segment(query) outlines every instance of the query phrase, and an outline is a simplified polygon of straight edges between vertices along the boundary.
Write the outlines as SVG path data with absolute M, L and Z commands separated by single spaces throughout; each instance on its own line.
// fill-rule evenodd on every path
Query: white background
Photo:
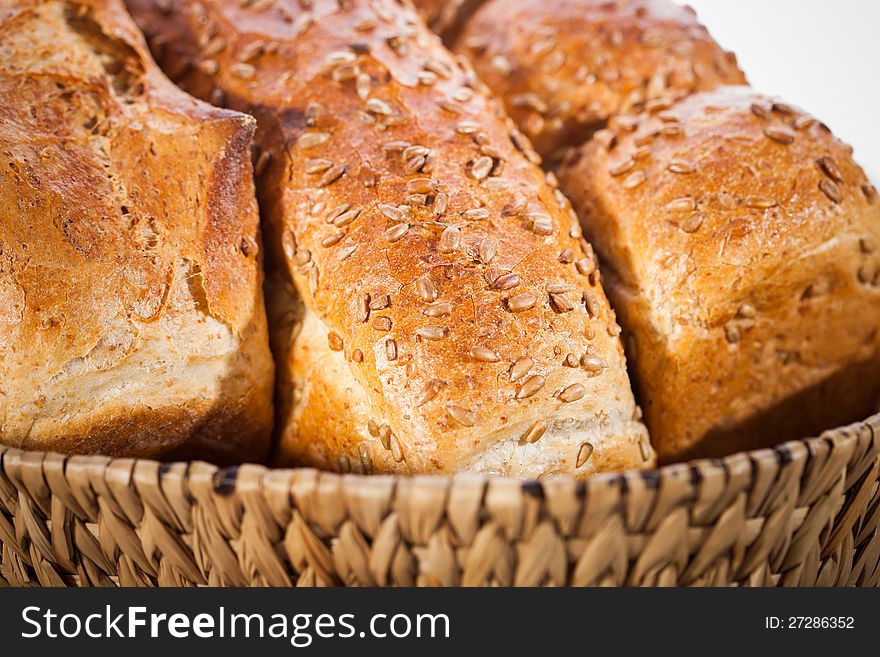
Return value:
M 855 157 L 875 183 L 880 183 L 880 0 L 687 0 L 712 35 L 724 48 L 734 51 L 751 85 L 759 91 L 779 96 L 809 112 L 828 125 L 838 137 L 855 148 Z

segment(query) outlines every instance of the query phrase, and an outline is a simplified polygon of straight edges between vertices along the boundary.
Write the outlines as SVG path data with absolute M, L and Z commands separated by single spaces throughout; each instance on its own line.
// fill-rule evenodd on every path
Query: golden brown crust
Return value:
M 449 44 L 453 42 L 469 19 L 486 0 L 411 0 L 415 9 L 433 31 L 438 34 L 445 43 Z
M 337 469 L 382 472 L 450 472 L 467 469 L 526 476 L 639 466 L 654 460 L 629 389 L 617 327 L 567 201 L 528 158 L 537 157 L 473 77 L 408 10 L 391 0 L 315 1 L 310 12 L 287 0 L 256 9 L 233 0 L 203 3 L 174 0 L 163 11 L 149 0 L 131 0 L 129 6 L 168 70 L 190 91 L 254 113 L 260 126 L 259 191 L 276 268 L 270 281 L 273 335 L 280 368 L 281 460 Z
M 503 98 L 511 116 L 551 166 L 559 161 L 564 149 L 581 143 L 613 114 L 637 111 L 654 99 L 676 99 L 693 92 L 712 89 L 721 84 L 740 84 L 746 82 L 733 55 L 722 50 L 696 18 L 692 9 L 664 0 L 486 0 L 470 18 L 455 19 L 464 26 L 459 35 L 447 27 L 444 34 L 456 51 L 469 56 L 482 80 Z
M 17 0 L 4 3 L 0 18 L 0 352 L 0 441 L 28 448 L 116 455 L 168 457 L 181 453 L 224 462 L 263 458 L 270 436 L 272 366 L 266 333 L 257 214 L 248 148 L 255 126 L 251 117 L 210 107 L 182 93 L 155 67 L 141 35 L 120 3 L 113 0 Z
M 741 87 L 729 87 L 688 98 L 668 109 L 613 121 L 561 169 L 560 178 L 602 256 L 606 286 L 628 337 L 628 352 L 655 447 L 662 460 L 727 453 L 809 435 L 871 413 L 880 390 L 880 202 L 862 170 L 852 160 L 851 149 L 832 136 L 826 127 L 799 110 Z

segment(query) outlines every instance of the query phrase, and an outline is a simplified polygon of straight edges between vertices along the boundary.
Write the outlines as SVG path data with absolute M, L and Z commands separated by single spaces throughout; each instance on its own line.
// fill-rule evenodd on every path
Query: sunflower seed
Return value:
M 576 467 L 579 468 L 581 467 L 588 461 L 592 454 L 594 449 L 592 444 L 588 442 L 584 442 L 579 447 L 576 459 Z
M 523 399 L 528 398 L 534 395 L 544 387 L 545 383 L 545 378 L 540 375 L 533 375 L 526 379 L 519 388 L 515 396 L 516 399 Z
M 387 229 L 383 235 L 385 240 L 392 243 L 401 239 L 409 230 L 409 225 L 405 223 L 398 223 Z
M 877 189 L 873 185 L 867 184 L 861 185 L 861 189 L 868 203 L 872 205 L 877 201 L 878 195 Z
M 764 128 L 764 134 L 769 138 L 775 141 L 786 145 L 794 142 L 795 138 L 795 133 L 786 127 L 778 126 L 768 126 Z
M 822 172 L 830 178 L 836 183 L 840 183 L 844 181 L 841 173 L 834 161 L 829 155 L 818 158 L 817 163 Z
M 673 200 L 666 204 L 666 209 L 671 212 L 693 212 L 696 208 L 696 203 L 694 199 L 690 197 L 683 197 Z
M 496 239 L 485 237 L 480 240 L 478 247 L 478 251 L 479 259 L 485 264 L 489 264 L 494 258 L 497 252 L 497 248 L 498 244 Z
M 253 65 L 241 62 L 237 62 L 229 66 L 229 73 L 235 77 L 245 80 L 249 80 L 254 78 L 256 74 L 256 69 Z
M 342 351 L 344 346 L 342 338 L 335 332 L 332 331 L 328 333 L 328 344 L 331 350 L 336 351 Z
M 392 433 L 389 424 L 382 424 L 378 429 L 378 436 L 382 444 L 385 449 L 390 449 L 391 443 Z
M 568 353 L 564 361 L 563 360 L 563 365 L 569 367 L 574 368 L 578 367 L 579 363 L 577 357 L 572 353 Z
M 571 264 L 574 260 L 574 254 L 572 249 L 567 248 L 560 252 L 559 261 L 564 264 Z
M 523 312 L 533 307 L 538 301 L 538 297 L 529 293 L 523 293 L 510 297 L 507 301 L 508 308 L 512 312 Z
M 610 175 L 616 177 L 628 172 L 635 166 L 636 162 L 630 156 L 609 166 L 608 171 Z
M 457 133 L 462 134 L 473 134 L 481 130 L 480 124 L 474 121 L 468 120 L 462 120 L 456 124 L 455 129 Z
M 436 300 L 438 296 L 438 292 L 431 278 L 427 275 L 423 275 L 415 280 L 415 287 L 417 295 L 423 300 L 430 302 Z
M 542 420 L 536 420 L 520 440 L 520 444 L 524 445 L 527 444 L 532 444 L 538 441 L 545 433 L 548 427 L 547 423 Z
M 454 404 L 448 404 L 444 407 L 446 412 L 449 417 L 459 424 L 465 427 L 473 427 L 475 423 L 475 418 L 473 413 L 461 406 Z
M 379 437 L 379 426 L 374 419 L 369 419 L 367 426 L 369 434 L 374 437 Z
M 394 339 L 388 338 L 385 343 L 386 355 L 387 361 L 393 361 L 397 359 L 397 345 Z
M 332 161 L 325 159 L 309 159 L 306 163 L 304 170 L 308 174 L 315 174 L 322 173 L 332 166 Z
M 377 209 L 385 216 L 395 222 L 405 222 L 408 218 L 408 213 L 395 206 L 387 204 L 378 204 Z
M 388 103 L 376 98 L 370 98 L 365 105 L 367 111 L 373 114 L 382 115 L 386 116 L 392 114 L 392 108 Z
M 837 204 L 841 202 L 842 198 L 842 193 L 838 185 L 831 181 L 823 179 L 819 183 L 819 189 L 833 202 Z
M 355 209 L 346 211 L 335 217 L 332 221 L 333 224 L 338 227 L 342 227 L 351 223 L 358 217 L 361 212 L 360 207 Z
M 555 309 L 560 313 L 566 313 L 574 310 L 574 304 L 562 294 L 550 294 L 550 300 Z
M 443 215 L 446 209 L 448 201 L 448 195 L 443 192 L 438 193 L 434 199 L 433 207 L 432 211 L 434 215 L 438 217 Z
M 766 121 L 772 120 L 772 115 L 769 109 L 762 105 L 757 103 L 752 103 L 750 107 L 752 113 L 756 116 Z
M 482 362 L 487 362 L 491 363 L 498 362 L 501 360 L 500 356 L 486 347 L 479 345 L 474 345 L 469 351 L 469 355 L 475 360 Z
M 533 361 L 529 356 L 524 356 L 516 361 L 511 367 L 510 372 L 510 381 L 515 382 L 527 374 L 533 366 Z
M 318 187 L 324 187 L 330 185 L 341 177 L 345 172 L 347 167 L 344 165 L 336 165 L 325 171 L 318 183 Z
M 581 366 L 588 372 L 595 374 L 602 372 L 603 370 L 607 368 L 607 364 L 600 358 L 586 354 L 581 357 L 580 362 Z
M 667 168 L 670 172 L 678 174 L 692 174 L 696 169 L 692 163 L 682 160 L 673 160 L 668 166 Z
M 326 142 L 330 137 L 329 133 L 317 132 L 309 132 L 301 135 L 297 141 L 297 145 L 300 149 L 307 150 L 318 146 Z
M 345 233 L 340 231 L 332 234 L 326 237 L 321 240 L 321 245 L 324 247 L 329 247 L 335 245 L 345 237 Z
M 424 386 L 417 400 L 416 406 L 419 407 L 435 399 L 440 392 L 446 385 L 444 381 L 437 379 L 432 379 Z
M 423 314 L 429 317 L 436 318 L 450 315 L 453 311 L 454 307 L 451 303 L 440 301 L 442 302 L 436 302 L 428 306 L 422 310 Z
M 448 329 L 444 327 L 425 326 L 420 328 L 415 331 L 415 334 L 427 340 L 436 341 L 442 340 L 448 334 Z
M 584 291 L 582 297 L 583 300 L 588 313 L 591 318 L 599 317 L 601 308 L 597 298 L 591 291 Z
M 558 397 L 565 403 L 570 403 L 579 400 L 585 396 L 585 387 L 578 382 L 567 387 L 559 393 Z
M 498 290 L 507 290 L 517 286 L 520 282 L 520 279 L 517 273 L 513 272 L 509 272 L 499 275 L 491 284 L 491 289 Z
M 704 220 L 704 215 L 698 212 L 693 214 L 680 224 L 680 229 L 686 233 L 695 233 L 700 227 Z
M 341 249 L 338 253 L 338 260 L 343 261 L 347 259 L 357 251 L 359 247 L 359 244 L 352 244 Z
M 745 205 L 748 207 L 758 209 L 765 209 L 775 207 L 777 203 L 774 199 L 763 196 L 748 196 L 745 200 Z
M 488 219 L 490 216 L 490 211 L 484 208 L 475 208 L 464 211 L 463 215 L 466 220 L 477 221 Z
M 588 276 L 593 273 L 596 269 L 596 265 L 595 261 L 591 258 L 583 258 L 575 261 L 575 266 L 577 270 L 581 275 Z
M 386 294 L 387 295 L 380 295 L 371 300 L 370 305 L 370 310 L 381 310 L 390 307 L 390 296 Z
M 647 177 L 644 171 L 639 170 L 632 173 L 622 182 L 624 189 L 630 190 L 639 186 L 645 182 Z
M 364 323 L 368 321 L 370 312 L 370 293 L 360 293 L 357 298 L 357 317 L 359 322 Z
M 483 180 L 488 176 L 494 166 L 494 162 L 493 159 L 487 156 L 480 156 L 472 163 L 470 172 L 473 177 L 478 180 Z
M 787 115 L 792 115 L 796 114 L 795 109 L 789 105 L 785 103 L 779 102 L 774 102 L 772 105 L 772 110 L 775 112 Z
M 375 316 L 372 321 L 371 324 L 374 329 L 385 332 L 390 331 L 392 327 L 392 322 L 390 318 L 386 316 Z
M 311 258 L 311 252 L 306 249 L 301 249 L 296 251 L 294 258 L 294 264 L 299 267 L 303 266 L 310 262 Z
M 450 253 L 458 250 L 460 246 L 462 235 L 461 231 L 457 226 L 451 225 L 445 228 L 442 233 L 439 240 L 438 249 L 443 253 Z
M 405 460 L 405 456 L 403 452 L 402 447 L 399 440 L 395 434 L 391 434 L 390 443 L 390 447 L 392 455 L 394 461 L 399 463 Z

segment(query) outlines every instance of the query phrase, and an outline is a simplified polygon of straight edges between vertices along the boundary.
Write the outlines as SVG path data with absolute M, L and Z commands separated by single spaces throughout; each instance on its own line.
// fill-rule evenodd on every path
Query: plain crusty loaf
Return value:
M 448 4 L 441 13 L 435 10 L 441 3 L 424 0 L 418 3 L 456 51 L 469 57 L 482 80 L 503 99 L 512 118 L 551 166 L 556 164 L 567 147 L 580 144 L 614 114 L 638 111 L 653 101 L 675 99 L 699 90 L 709 90 L 723 84 L 740 84 L 746 82 L 732 54 L 724 51 L 697 20 L 692 9 L 664 0 L 485 0 L 475 12 L 472 4 L 464 3 L 456 14 Z
M 532 162 L 537 156 L 467 69 L 450 55 L 412 12 L 391 0 L 315 0 L 306 11 L 299 2 L 279 0 L 266 7 L 245 6 L 235 0 L 208 2 L 133 0 L 128 4 L 168 71 L 192 92 L 254 113 L 259 123 L 258 187 L 275 265 L 271 318 L 280 371 L 279 399 L 282 427 L 279 460 L 346 471 L 447 473 L 468 470 L 535 477 L 561 472 L 584 473 L 652 464 L 653 455 L 630 390 L 617 325 L 603 292 L 592 256 L 566 199 Z
M 627 335 L 628 353 L 655 447 L 663 461 L 722 454 L 798 438 L 871 414 L 880 392 L 880 212 L 876 191 L 852 159 L 851 149 L 833 137 L 824 125 L 797 109 L 741 86 L 696 95 L 668 108 L 614 121 L 564 167 L 559 175 L 602 257 L 606 286 Z
M 0 10 L 0 442 L 22 448 L 132 456 L 206 458 L 225 463 L 264 458 L 270 442 L 272 373 L 262 296 L 258 223 L 249 149 L 255 123 L 249 116 L 209 107 L 176 89 L 153 63 L 142 37 L 120 3 L 110 0 L 2 0 Z

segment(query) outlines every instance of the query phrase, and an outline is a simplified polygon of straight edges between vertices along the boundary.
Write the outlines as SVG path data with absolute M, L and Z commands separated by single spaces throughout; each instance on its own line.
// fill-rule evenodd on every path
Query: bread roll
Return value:
M 832 136 L 826 127 L 802 111 L 742 87 L 730 87 L 694 96 L 668 108 L 611 123 L 611 129 L 597 134 L 561 171 L 560 177 L 601 256 L 607 289 L 627 335 L 628 353 L 652 438 L 661 460 L 679 460 L 695 456 L 715 456 L 803 437 L 871 414 L 880 390 L 880 209 L 876 191 L 852 159 L 851 149 Z
M 444 24 L 463 25 L 458 35 L 447 26 L 444 33 L 456 51 L 469 56 L 482 80 L 503 98 L 511 116 L 551 166 L 555 166 L 567 146 L 580 144 L 612 115 L 640 110 L 653 101 L 678 98 L 696 91 L 711 89 L 721 84 L 738 84 L 746 82 L 733 55 L 722 50 L 696 18 L 692 9 L 667 0 L 485 0 L 475 13 L 455 19 L 446 18 Z
M 616 321 L 603 292 L 592 255 L 566 199 L 532 162 L 536 155 L 467 68 L 449 54 L 412 11 L 391 0 L 315 0 L 306 11 L 298 1 L 279 0 L 266 7 L 225 0 L 215 2 L 130 0 L 129 6 L 171 73 L 192 92 L 254 113 L 258 120 L 258 185 L 274 267 L 270 317 L 280 373 L 278 394 L 282 428 L 278 461 L 346 471 L 444 473 L 466 470 L 530 477 L 642 466 L 654 461 L 631 394 Z
M 264 458 L 270 441 L 273 368 L 269 351 L 261 287 L 258 219 L 248 147 L 254 130 L 254 119 L 234 112 L 212 108 L 185 95 L 167 80 L 152 61 L 142 37 L 120 3 L 113 0 L 5 0 L 0 15 L 0 442 L 20 448 L 124 456 L 204 458 L 225 462 Z

